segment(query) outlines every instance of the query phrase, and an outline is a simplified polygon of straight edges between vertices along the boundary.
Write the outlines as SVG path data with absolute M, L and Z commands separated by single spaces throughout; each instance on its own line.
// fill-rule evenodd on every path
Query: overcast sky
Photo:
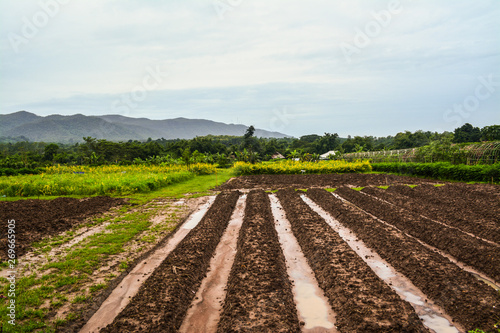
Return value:
M 0 5 L 0 115 L 25 110 L 40 115 L 81 113 L 87 115 L 120 114 L 125 116 L 164 119 L 180 117 L 208 119 L 228 123 L 240 123 L 295 136 L 328 132 L 346 135 L 393 135 L 400 131 L 420 129 L 434 131 L 452 130 L 466 122 L 480 127 L 500 123 L 500 0 L 452 1 L 402 0 L 398 1 L 268 0 L 139 1 L 125 0 L 1 0 Z

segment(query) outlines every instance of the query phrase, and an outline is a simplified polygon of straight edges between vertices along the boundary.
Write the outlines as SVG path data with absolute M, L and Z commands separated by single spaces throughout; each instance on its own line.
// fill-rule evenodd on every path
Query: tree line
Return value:
M 381 137 L 359 136 L 340 138 L 337 133 L 330 133 L 305 135 L 298 138 L 258 138 L 254 136 L 255 128 L 251 125 L 243 136 L 215 136 L 211 135 L 188 140 L 182 139 L 171 140 L 163 139 L 142 141 L 132 140 L 121 142 L 116 142 L 88 137 L 83 138 L 83 143 L 65 144 L 23 141 L 13 142 L 0 142 L 0 167 L 17 169 L 42 167 L 55 164 L 64 164 L 87 165 L 147 163 L 154 164 L 194 163 L 199 162 L 216 163 L 224 167 L 236 160 L 253 162 L 271 160 L 277 153 L 289 159 L 305 156 L 309 159 L 317 159 L 319 155 L 333 150 L 343 153 L 411 148 L 424 146 L 433 143 L 456 143 L 500 140 L 500 125 L 486 126 L 481 129 L 468 123 L 450 132 L 440 133 L 420 130 L 413 132 L 407 131 L 398 133 L 394 136 Z

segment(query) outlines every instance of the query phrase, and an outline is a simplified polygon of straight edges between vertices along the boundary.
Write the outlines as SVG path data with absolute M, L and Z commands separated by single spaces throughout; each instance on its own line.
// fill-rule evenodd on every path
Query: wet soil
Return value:
M 460 261 L 482 272 L 495 281 L 500 281 L 500 252 L 499 247 L 488 243 L 457 230 L 438 223 L 407 210 L 401 209 L 351 189 L 344 187 L 340 187 L 334 192 L 350 202 L 390 224 L 430 245 L 451 255 Z
M 286 269 L 285 259 L 278 240 L 278 236 L 274 224 L 269 199 L 263 191 L 251 191 L 247 197 L 244 220 L 237 243 L 237 252 L 227 285 L 227 292 L 217 332 L 300 332 L 300 326 Z
M 16 256 L 21 256 L 31 249 L 31 244 L 49 236 L 58 234 L 84 222 L 86 218 L 108 211 L 110 208 L 122 205 L 126 203 L 127 199 L 114 198 L 103 196 L 82 199 L 68 198 L 63 197 L 52 200 L 36 200 L 36 199 L 12 201 L 4 201 L 0 202 L 0 220 L 5 226 L 8 220 L 15 220 L 16 244 Z M 0 244 L 0 261 L 7 260 L 7 238 L 6 233 L 1 233 Z
M 221 237 L 229 222 L 230 218 L 239 196 L 237 191 L 221 193 L 200 222 L 179 244 L 151 275 L 142 286 L 127 306 L 115 319 L 112 323 L 104 328 L 99 332 L 174 332 L 178 330 L 188 309 L 209 267 L 210 260 Z
M 500 216 L 500 199 L 497 206 L 491 205 L 486 208 L 481 209 L 476 205 L 472 199 L 468 200 L 466 193 L 459 197 L 455 197 L 447 194 L 456 190 L 458 186 L 454 185 L 446 185 L 445 191 L 440 187 L 421 185 L 412 189 L 407 186 L 395 185 L 386 190 L 374 187 L 366 187 L 361 191 L 377 197 L 403 208 L 457 228 L 481 238 L 500 244 L 500 226 L 497 221 Z
M 386 225 L 360 210 L 354 206 L 343 202 L 326 191 L 319 189 L 308 189 L 307 195 L 342 224 L 352 230 L 365 244 L 371 248 L 396 269 L 407 277 L 432 300 L 446 311 L 455 321 L 468 330 L 479 328 L 488 331 L 496 324 L 500 315 L 500 296 L 497 291 L 483 283 L 448 260 L 396 229 Z
M 380 174 L 324 174 L 318 175 L 259 175 L 241 176 L 233 179 L 219 186 L 218 190 L 231 189 L 253 189 L 257 188 L 266 189 L 276 189 L 292 187 L 297 188 L 322 187 L 328 187 L 333 188 L 346 185 L 358 186 L 402 184 L 422 184 L 426 183 L 435 184 L 444 184 L 444 182 L 411 177 Z
M 329 225 L 302 200 L 297 192 L 291 189 L 277 191 L 278 197 L 292 226 L 292 231 L 299 243 L 319 283 L 336 314 L 336 326 L 340 332 L 427 332 L 412 307 L 402 299 L 372 271 L 369 267 Z

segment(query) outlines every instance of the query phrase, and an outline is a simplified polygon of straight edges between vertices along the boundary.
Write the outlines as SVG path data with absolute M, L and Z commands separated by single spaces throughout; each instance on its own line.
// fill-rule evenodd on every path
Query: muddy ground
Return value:
M 285 259 L 278 241 L 278 235 L 274 226 L 269 199 L 263 191 L 251 191 L 247 196 L 244 221 L 240 231 L 237 246 L 237 254 L 229 278 L 227 286 L 227 293 L 217 332 L 229 332 L 233 331 L 246 332 L 263 332 L 267 331 L 278 332 L 300 332 L 300 326 L 286 269 Z
M 495 246 L 500 232 L 499 186 L 472 185 L 379 174 L 345 174 L 341 175 L 309 175 L 249 176 L 236 178 L 221 186 L 222 192 L 197 226 L 187 235 L 146 280 L 125 308 L 103 332 L 174 332 L 178 330 L 208 270 L 211 258 L 226 228 L 241 193 L 233 189 L 252 190 L 247 197 L 244 221 L 238 236 L 236 257 L 229 278 L 218 331 L 223 332 L 284 332 L 301 330 L 282 251 L 279 244 L 268 197 L 262 190 L 283 189 L 276 193 L 291 224 L 292 231 L 335 315 L 335 324 L 338 332 L 426 332 L 412 306 L 382 281 L 333 229 L 298 196 L 303 193 L 328 212 L 423 292 L 427 298 L 443 308 L 462 331 L 479 328 L 489 332 L 500 319 L 500 294 L 465 270 L 425 244 L 435 246 L 480 270 L 493 279 L 499 277 L 500 255 Z M 97 198 L 80 200 L 63 198 L 50 201 L 36 200 L 0 203 L 0 216 L 3 220 L 15 219 L 23 254 L 32 242 L 70 229 L 88 217 L 125 202 L 119 199 Z M 77 332 L 91 316 L 92 311 L 82 311 L 79 319 L 60 327 L 58 331 Z M 87 306 L 97 309 L 104 299 L 95 298 Z M 162 234 L 151 247 L 167 240 L 171 234 Z M 348 187 L 366 187 L 361 193 Z M 336 188 L 334 194 L 319 188 Z M 121 275 L 108 288 L 118 285 Z M 351 203 L 346 203 L 333 195 L 339 195 Z M 368 211 L 383 221 L 378 220 L 360 209 Z M 413 189 L 402 184 L 419 185 Z M 391 185 L 387 190 L 375 187 Z M 297 193 L 295 189 L 308 189 Z
M 457 229 L 438 223 L 414 213 L 391 205 L 347 187 L 340 187 L 334 192 L 364 210 L 378 217 L 388 223 L 413 236 L 427 244 L 444 251 L 448 253 L 457 259 L 484 273 L 493 280 L 500 281 L 500 264 L 499 247 L 464 233 Z
M 220 190 L 237 189 L 253 189 L 258 188 L 274 190 L 275 189 L 292 187 L 293 188 L 325 187 L 334 188 L 347 185 L 356 187 L 361 186 L 379 186 L 395 184 L 443 184 L 446 182 L 411 177 L 379 174 L 324 174 L 320 175 L 258 175 L 242 176 L 232 179 L 219 187 Z
M 344 203 L 327 191 L 319 189 L 311 189 L 307 191 L 307 195 L 351 230 L 371 248 L 400 272 L 407 277 L 430 298 L 445 310 L 453 319 L 468 330 L 479 328 L 489 332 L 500 316 L 500 294 L 492 288 L 481 282 L 445 258 L 424 246 L 416 240 L 397 230 L 373 218 L 352 205 Z
M 101 332 L 176 332 L 181 325 L 184 317 L 209 267 L 209 262 L 228 223 L 239 196 L 239 192 L 233 191 L 220 194 L 198 225 L 188 234 L 145 282 L 127 306 L 115 319 L 113 323 L 102 329 Z
M 119 206 L 126 203 L 127 199 L 114 198 L 103 196 L 82 199 L 68 198 L 59 198 L 52 200 L 21 200 L 8 202 L 6 201 L 0 201 L 0 220 L 4 226 L 8 220 L 15 219 L 16 243 L 16 255 L 21 256 L 31 248 L 31 244 L 49 236 L 55 235 L 67 230 L 83 222 L 89 217 L 108 211 L 110 208 Z M 7 256 L 7 242 L 6 233 L 1 233 L 0 244 L 0 261 L 6 260 Z
M 312 268 L 320 286 L 323 290 L 336 314 L 336 327 L 343 332 L 423 332 L 427 331 L 411 306 L 400 298 L 391 288 L 375 275 L 371 269 L 342 239 L 331 227 L 302 200 L 297 192 L 292 189 L 278 191 L 277 195 L 285 210 L 287 218 L 292 226 L 292 230 Z

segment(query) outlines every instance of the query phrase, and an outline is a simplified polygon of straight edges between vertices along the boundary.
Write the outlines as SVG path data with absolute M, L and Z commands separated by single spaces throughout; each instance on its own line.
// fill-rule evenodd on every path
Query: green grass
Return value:
M 215 173 L 217 169 L 211 164 L 194 164 L 189 166 L 182 165 L 162 166 L 148 166 L 142 165 L 120 166 L 114 165 L 94 167 L 78 166 L 55 166 L 46 169 L 44 173 L 36 175 L 24 175 L 0 177 L 0 196 L 13 197 L 80 195 L 88 196 L 95 195 L 129 195 L 135 193 L 146 193 L 166 187 L 172 184 L 181 182 L 197 176 Z
M 151 224 L 150 219 L 156 212 L 156 210 L 150 210 L 146 212 L 129 212 L 122 216 L 115 218 L 109 218 L 111 223 L 106 228 L 107 232 L 98 233 L 89 237 L 77 246 L 73 246 L 69 252 L 58 260 L 54 260 L 39 268 L 42 274 L 51 268 L 51 273 L 38 276 L 34 275 L 18 278 L 17 283 L 17 296 L 16 300 L 17 310 L 16 315 L 17 321 L 16 330 L 11 330 L 10 325 L 4 327 L 6 332 L 18 330 L 28 332 L 39 327 L 48 327 L 53 324 L 46 321 L 48 309 L 38 309 L 47 299 L 53 307 L 58 308 L 69 301 L 62 293 L 67 290 L 78 290 L 81 282 L 89 281 L 89 277 L 101 264 L 109 256 L 123 252 L 124 246 L 137 235 L 148 229 Z M 7 280 L 3 279 L 0 283 L 0 293 L 6 295 L 8 288 Z M 106 284 L 98 284 L 90 287 L 90 291 L 93 293 L 106 287 Z M 0 318 L 6 318 L 7 308 L 3 305 L 0 309 Z
M 377 186 L 378 188 L 383 189 L 387 189 L 390 187 L 387 185 L 385 186 Z
M 337 189 L 335 188 L 326 188 L 325 190 L 329 192 L 333 192 Z
M 350 189 L 354 190 L 359 191 L 360 191 L 364 189 L 364 187 L 354 187 Z

